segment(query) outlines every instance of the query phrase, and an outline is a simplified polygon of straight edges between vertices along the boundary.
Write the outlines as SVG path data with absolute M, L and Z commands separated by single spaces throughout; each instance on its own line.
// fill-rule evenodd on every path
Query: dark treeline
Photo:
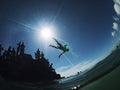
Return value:
M 18 43 L 16 48 L 9 46 L 7 50 L 5 50 L 3 46 L 0 43 L 0 75 L 7 79 L 12 80 L 19 81 L 34 82 L 45 81 L 49 81 L 57 79 L 60 79 L 61 78 L 60 74 L 57 74 L 55 70 L 52 65 L 54 65 L 47 60 L 49 59 L 46 59 L 43 52 L 41 52 L 38 48 L 37 51 L 35 53 L 35 59 L 33 59 L 31 55 L 27 54 L 25 54 L 25 47 L 24 42 L 20 42 Z

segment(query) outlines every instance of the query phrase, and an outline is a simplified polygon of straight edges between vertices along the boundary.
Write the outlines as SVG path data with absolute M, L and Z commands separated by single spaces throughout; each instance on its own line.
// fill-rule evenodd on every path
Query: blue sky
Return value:
M 25 52 L 32 55 L 34 59 L 34 53 L 37 49 L 38 48 L 45 53 L 46 59 L 47 57 L 52 64 L 53 62 L 53 66 L 56 70 L 64 75 L 72 74 L 78 71 L 80 71 L 91 66 L 106 56 L 110 51 L 112 47 L 118 39 L 120 35 L 119 32 L 120 32 L 119 28 L 120 4 L 119 0 L 98 0 L 100 1 L 92 0 L 67 0 L 30 0 L 32 1 L 26 0 L 1 0 L 0 7 L 0 43 L 3 44 L 6 49 L 10 45 L 14 47 L 16 47 L 16 45 L 19 41 L 23 41 L 26 45 Z M 70 52 L 66 53 L 59 59 L 58 56 L 61 53 L 57 50 L 49 47 L 49 44 L 55 44 L 51 37 L 48 41 L 46 41 L 40 37 L 39 32 L 43 26 L 48 27 L 46 26 L 53 27 L 55 35 L 54 37 L 58 39 L 62 44 L 67 43 L 70 49 Z

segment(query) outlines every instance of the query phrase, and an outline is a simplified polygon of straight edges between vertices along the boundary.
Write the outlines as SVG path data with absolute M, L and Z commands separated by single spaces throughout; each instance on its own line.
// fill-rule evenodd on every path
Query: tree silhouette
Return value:
M 48 59 L 46 59 L 44 54 L 42 51 L 41 54 L 39 48 L 35 53 L 35 59 L 33 59 L 31 55 L 27 54 L 24 53 L 25 46 L 23 42 L 21 45 L 21 42 L 20 42 L 17 47 L 17 51 L 15 51 L 15 48 L 10 46 L 9 47 L 6 51 L 5 49 L 3 54 L 1 54 L 2 59 L 1 57 L 0 60 L 0 75 L 4 77 L 5 78 L 12 80 L 19 81 L 35 82 L 44 81 L 50 81 L 56 79 L 60 79 L 61 77 L 59 73 L 58 75 L 53 67 L 53 63 L 50 63 Z M 2 48 L 2 45 L 0 45 L 0 51 L 1 49 L 0 53 L 3 49 Z

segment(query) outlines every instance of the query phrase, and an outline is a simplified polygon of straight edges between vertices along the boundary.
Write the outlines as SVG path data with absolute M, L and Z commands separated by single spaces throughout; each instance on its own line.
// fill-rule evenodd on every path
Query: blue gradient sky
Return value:
M 38 48 L 45 53 L 46 59 L 47 57 L 52 64 L 53 62 L 53 67 L 59 72 L 65 71 L 69 68 L 75 67 L 77 65 L 82 68 L 82 65 L 91 64 L 92 62 L 96 62 L 105 56 L 110 50 L 116 40 L 117 40 L 118 36 L 114 37 L 111 34 L 113 31 L 112 25 L 114 21 L 112 16 L 116 16 L 116 13 L 113 6 L 114 6 L 114 2 L 111 0 L 58 0 L 1 0 L 0 3 L 0 43 L 3 44 L 6 49 L 10 45 L 14 47 L 18 46 L 16 44 L 20 41 L 24 41 L 25 45 L 26 45 L 25 52 L 29 54 L 32 54 L 34 59 L 34 53 L 37 49 Z M 49 44 L 55 44 L 53 40 L 48 41 L 50 42 L 45 42 L 37 35 L 38 31 L 38 27 L 44 26 L 42 25 L 46 25 L 53 26 L 55 30 L 56 35 L 55 39 L 56 37 L 61 43 L 65 43 L 69 44 L 70 52 L 64 54 L 59 60 L 58 56 L 60 52 L 59 51 L 49 47 Z M 117 23 L 119 24 L 118 20 Z

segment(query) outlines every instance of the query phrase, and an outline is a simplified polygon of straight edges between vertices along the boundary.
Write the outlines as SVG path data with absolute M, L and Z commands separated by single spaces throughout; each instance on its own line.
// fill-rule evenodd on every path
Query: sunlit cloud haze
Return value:
M 111 31 L 112 36 L 114 37 L 116 33 L 114 30 L 112 33 Z
M 71 76 L 77 74 L 77 72 L 82 72 L 80 71 L 84 72 L 86 70 L 90 69 L 100 61 L 101 60 L 95 59 L 97 60 L 90 60 L 80 63 L 77 64 L 73 66 L 69 65 L 67 66 L 63 66 L 57 69 L 57 72 L 60 73 L 61 73 L 61 75 L 66 77 Z
M 117 15 L 120 15 L 120 0 L 114 0 L 114 9 Z
M 113 25 L 113 29 L 117 31 L 119 31 L 119 28 L 118 23 L 114 22 Z
M 114 37 L 118 34 L 116 33 L 119 33 L 120 29 L 119 31 L 119 25 L 120 11 L 120 0 L 113 0 L 114 2 L 114 7 L 113 5 L 114 9 L 114 10 L 116 14 L 117 15 L 113 17 L 114 22 L 113 23 L 113 27 L 112 25 L 113 30 L 114 30 L 116 31 L 112 31 L 111 35 Z

